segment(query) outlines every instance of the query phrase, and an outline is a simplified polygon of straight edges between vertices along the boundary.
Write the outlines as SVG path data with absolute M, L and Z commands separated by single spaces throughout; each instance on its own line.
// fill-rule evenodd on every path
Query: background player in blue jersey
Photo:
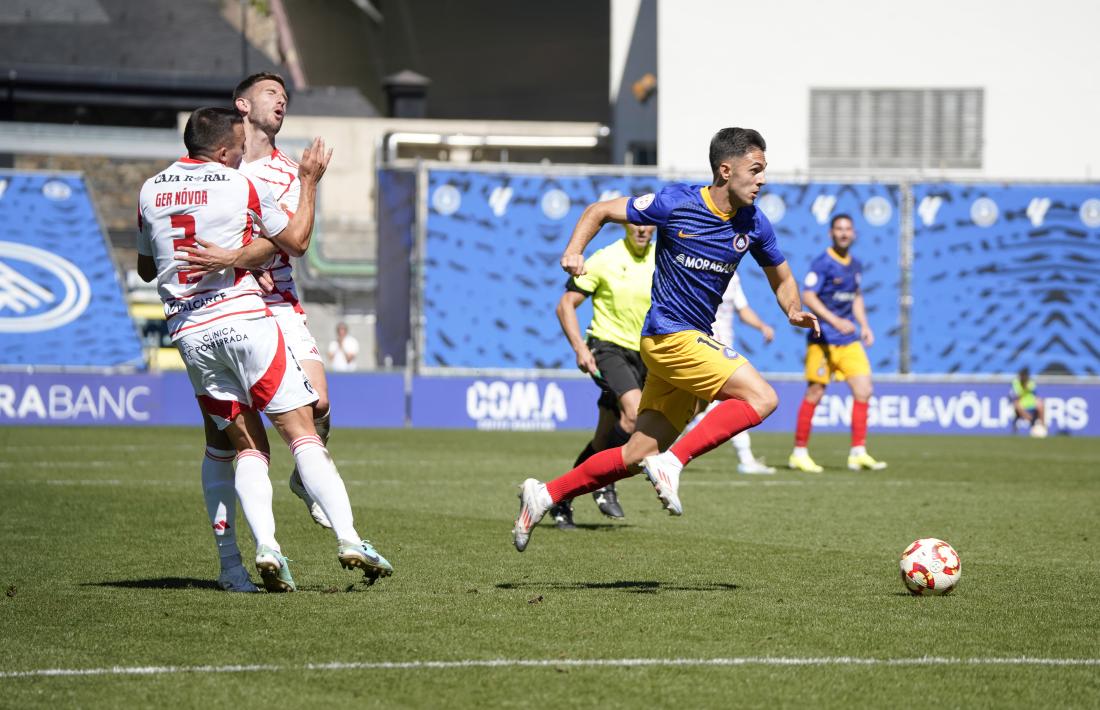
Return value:
M 871 457 L 865 449 L 868 404 L 872 391 L 871 368 L 864 347 L 873 345 L 874 335 L 868 323 L 860 286 L 862 264 L 849 252 L 856 236 L 851 216 L 839 213 L 831 221 L 830 234 L 832 246 L 813 261 L 804 281 L 803 301 L 820 319 L 820 333 L 809 335 L 805 365 L 807 389 L 797 420 L 794 449 L 788 461 L 789 468 L 816 473 L 824 470 L 809 457 L 807 449 L 814 410 L 831 378 L 847 381 L 854 399 L 851 415 L 851 448 L 847 464 L 850 470 L 878 470 L 886 468 L 886 464 Z
M 600 451 L 564 475 L 545 484 L 531 477 L 521 484 L 520 509 L 512 532 L 517 550 L 525 550 L 532 529 L 551 506 L 644 470 L 665 508 L 673 515 L 683 514 L 677 488 L 683 465 L 771 415 L 778 403 L 776 392 L 743 356 L 712 337 L 711 327 L 729 281 L 745 254 L 749 252 L 765 272 L 779 304 L 792 325 L 818 330 L 816 317 L 802 309 L 797 286 L 766 216 L 753 205 L 765 181 L 765 141 L 756 130 L 726 127 L 712 138 L 709 157 L 714 181 L 708 186 L 672 184 L 657 193 L 590 204 L 579 220 L 560 262 L 563 269 L 575 277 L 585 273 L 583 250 L 606 222 L 657 226 L 657 236 L 651 306 L 641 331 L 641 355 L 649 373 L 642 391 L 635 431 L 624 446 Z M 721 400 L 696 427 L 670 446 L 701 404 Z

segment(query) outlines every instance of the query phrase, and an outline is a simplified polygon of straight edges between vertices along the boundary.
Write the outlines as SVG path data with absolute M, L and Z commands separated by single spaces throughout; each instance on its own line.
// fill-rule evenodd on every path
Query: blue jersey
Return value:
M 642 335 L 658 335 L 694 329 L 709 334 L 724 293 L 744 254 L 749 251 L 760 266 L 777 266 L 786 260 L 777 247 L 774 231 L 767 217 L 753 206 L 741 208 L 731 215 L 717 210 L 706 186 L 671 184 L 658 193 L 632 198 L 627 204 L 627 217 L 631 224 L 657 226 L 655 268 L 651 296 L 652 303 L 643 326 Z
M 841 318 L 853 321 L 853 303 L 860 291 L 862 264 L 849 254 L 847 258 L 841 258 L 831 247 L 826 252 L 815 258 L 804 280 L 804 289 L 814 291 L 829 311 Z M 821 318 L 820 323 L 821 337 L 815 338 L 811 329 L 808 336 L 809 342 L 843 345 L 857 341 L 859 337 L 858 331 L 848 334 L 843 334 Z

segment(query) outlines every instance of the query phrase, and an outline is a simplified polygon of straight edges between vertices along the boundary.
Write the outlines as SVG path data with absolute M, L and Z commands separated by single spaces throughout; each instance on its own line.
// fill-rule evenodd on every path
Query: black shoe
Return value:
M 612 518 L 621 518 L 625 517 L 623 510 L 618 502 L 614 484 L 611 484 L 602 489 L 597 490 L 592 494 L 601 513 Z
M 553 518 L 556 527 L 560 530 L 572 530 L 577 528 L 573 520 L 571 500 L 564 500 L 550 508 L 549 513 Z

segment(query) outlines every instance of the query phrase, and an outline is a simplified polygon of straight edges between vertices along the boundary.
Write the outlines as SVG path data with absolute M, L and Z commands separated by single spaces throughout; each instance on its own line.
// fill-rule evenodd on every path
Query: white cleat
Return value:
M 289 482 L 289 486 L 291 491 L 306 504 L 308 510 L 313 520 L 319 525 L 330 530 L 332 525 L 320 505 L 308 492 L 305 488 L 297 468 L 292 473 Z
M 776 468 L 769 466 L 758 460 L 748 462 L 738 463 L 738 472 L 742 474 L 759 474 L 768 475 L 776 473 Z
M 666 452 L 644 458 L 642 464 L 643 469 L 656 490 L 657 494 L 665 509 L 669 511 L 670 515 L 679 516 L 683 514 L 681 501 L 678 496 L 678 490 L 679 480 L 683 465 L 670 450 Z
M 248 573 L 242 564 L 223 570 L 220 574 L 217 581 L 218 586 L 223 590 L 228 592 L 243 593 L 254 593 L 259 592 L 259 588 L 252 582 Z
M 521 484 L 519 493 L 520 507 L 513 530 L 514 545 L 518 552 L 523 552 L 528 544 L 533 527 L 543 518 L 549 507 L 541 505 L 539 501 L 539 490 L 540 482 L 533 478 L 528 478 Z

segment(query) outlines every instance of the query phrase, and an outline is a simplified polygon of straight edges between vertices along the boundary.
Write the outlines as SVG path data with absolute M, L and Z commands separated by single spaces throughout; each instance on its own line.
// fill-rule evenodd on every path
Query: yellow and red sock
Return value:
M 555 504 L 562 500 L 571 499 L 598 489 L 630 475 L 623 462 L 621 446 L 595 453 L 569 472 L 546 483 L 547 491 Z
M 851 419 L 852 447 L 864 446 L 866 441 L 868 410 L 868 401 L 853 401 Z
M 709 451 L 728 440 L 738 433 L 761 423 L 761 419 L 752 406 L 743 400 L 729 399 L 713 407 L 691 431 L 686 434 L 669 449 L 685 465 L 691 460 Z
M 801 404 L 799 411 L 797 420 L 794 446 L 802 448 L 807 446 L 812 427 L 812 421 L 814 413 L 816 407 L 816 403 L 804 399 Z

